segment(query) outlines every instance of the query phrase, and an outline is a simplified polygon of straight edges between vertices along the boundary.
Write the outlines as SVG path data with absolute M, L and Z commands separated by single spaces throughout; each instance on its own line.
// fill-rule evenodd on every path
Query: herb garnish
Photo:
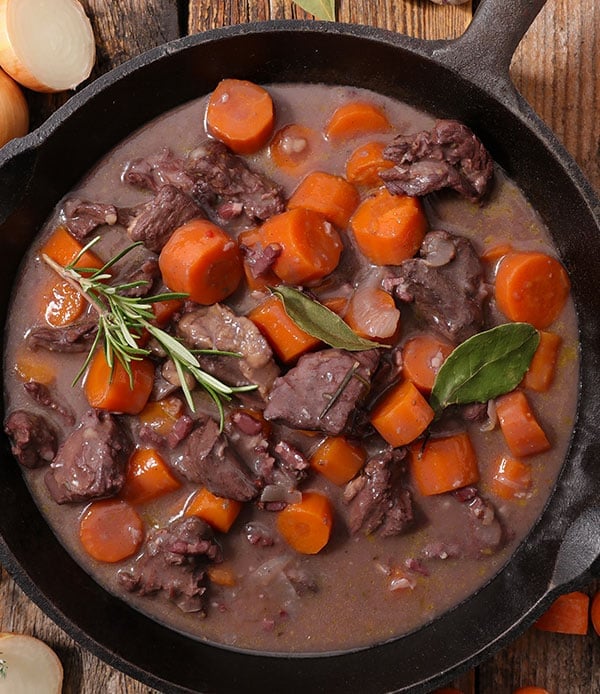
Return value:
M 256 389 L 256 385 L 229 386 L 202 369 L 195 354 L 205 353 L 215 355 L 241 356 L 235 353 L 209 349 L 190 351 L 178 340 L 150 322 L 154 319 L 152 303 L 174 299 L 187 298 L 186 294 L 169 292 L 146 297 L 127 296 L 126 291 L 148 284 L 146 279 L 114 285 L 106 283 L 112 278 L 107 271 L 142 242 L 132 244 L 107 261 L 101 269 L 76 267 L 76 263 L 100 238 L 95 236 L 65 268 L 44 254 L 42 259 L 64 279 L 82 294 L 98 314 L 98 331 L 82 367 L 73 381 L 73 386 L 77 383 L 87 368 L 98 344 L 103 341 L 107 364 L 114 369 L 115 357 L 128 374 L 133 385 L 132 361 L 139 360 L 151 354 L 150 349 L 140 346 L 139 341 L 145 330 L 158 342 L 175 366 L 185 398 L 191 410 L 195 409 L 190 389 L 185 378 L 186 373 L 191 374 L 213 399 L 219 411 L 221 427 L 224 419 L 223 401 L 229 400 L 232 394 Z
M 313 15 L 316 19 L 332 21 L 335 21 L 336 17 L 335 8 L 336 3 L 335 0 L 295 0 L 295 4 L 297 5 L 307 12 Z

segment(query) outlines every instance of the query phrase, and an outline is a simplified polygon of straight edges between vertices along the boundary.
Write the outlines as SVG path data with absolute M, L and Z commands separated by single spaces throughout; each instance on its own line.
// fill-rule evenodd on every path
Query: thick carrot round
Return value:
M 353 479 L 364 464 L 367 456 L 364 448 L 357 443 L 353 443 L 343 436 L 332 436 L 325 439 L 311 456 L 310 463 L 312 468 L 337 485 L 343 485 Z
M 413 441 L 424 432 L 434 418 L 434 411 L 416 387 L 409 381 L 404 381 L 391 389 L 376 406 L 371 415 L 370 419 L 371 423 L 383 438 L 393 447 L 403 446 Z
M 364 200 L 359 206 L 349 222 L 359 249 L 368 260 L 377 265 L 397 265 L 414 255 L 420 247 L 428 227 L 428 223 L 420 200 L 414 197 L 391 195 L 386 189 L 382 189 L 374 195 Z
M 137 505 L 179 489 L 181 484 L 173 474 L 167 464 L 158 451 L 152 448 L 135 450 L 128 462 L 125 484 L 121 492 L 121 497 L 132 504 Z
M 79 537 L 84 550 L 93 558 L 99 561 L 111 563 L 117 562 L 133 555 L 139 548 L 142 542 L 144 533 L 142 520 L 133 507 L 128 503 L 119 499 L 108 499 L 94 502 L 85 510 L 80 522 Z
M 507 254 L 498 265 L 495 282 L 495 295 L 497 306 L 510 320 L 528 322 L 538 329 L 543 330 L 552 324 L 562 311 L 570 291 L 570 281 L 564 268 L 558 260 L 542 252 L 517 252 Z
M 589 596 L 579 590 L 559 596 L 550 607 L 535 623 L 535 627 L 541 630 L 567 634 L 586 635 L 588 630 L 589 620 Z
M 431 392 L 439 369 L 452 351 L 453 347 L 430 334 L 421 334 L 407 340 L 402 349 L 402 370 L 404 378 L 414 383 L 420 391 L 427 394 Z
M 379 176 L 380 171 L 393 167 L 394 163 L 390 160 L 383 158 L 383 151 L 387 145 L 381 142 L 373 141 L 362 145 L 352 152 L 346 163 L 346 177 L 348 181 L 356 185 L 369 186 L 371 187 L 380 186 L 382 182 Z
M 382 109 L 372 103 L 363 101 L 358 101 L 345 104 L 336 109 L 328 123 L 325 130 L 326 137 L 331 140 L 340 140 L 347 139 L 370 132 L 384 132 L 390 130 L 391 126 L 387 117 Z
M 217 496 L 213 494 L 207 489 L 203 487 L 194 495 L 184 512 L 186 516 L 197 516 L 201 518 L 214 528 L 224 533 L 228 532 L 242 509 L 242 502 L 235 500 Z
M 368 339 L 385 342 L 398 335 L 400 323 L 400 313 L 392 296 L 381 288 L 367 286 L 356 290 L 348 302 L 344 317 L 345 322 L 359 335 Z
M 410 465 L 411 473 L 420 493 L 425 496 L 440 494 L 472 484 L 478 483 L 479 477 L 479 471 L 477 457 L 468 433 L 463 433 L 435 439 L 429 439 L 423 446 L 417 443 L 411 447 Z
M 496 410 L 502 433 L 512 454 L 517 457 L 522 457 L 546 451 L 551 445 L 536 418 L 523 391 L 515 390 L 496 399 Z
M 532 479 L 531 467 L 526 463 L 518 459 L 507 456 L 501 456 L 494 464 L 492 480 L 490 486 L 492 492 L 497 496 L 506 500 L 526 498 L 531 495 Z
M 360 198 L 357 190 L 354 185 L 342 177 L 319 171 L 314 171 L 307 175 L 300 183 L 293 193 L 288 203 L 288 209 L 303 208 L 321 213 L 326 219 L 339 228 L 345 228 L 359 203 Z
M 310 491 L 302 493 L 302 499 L 299 503 L 290 504 L 284 509 L 278 513 L 276 524 L 279 532 L 287 543 L 298 552 L 305 554 L 315 554 L 322 550 L 329 540 L 333 524 L 333 509 L 331 503 L 327 497 L 319 493 Z
M 593 627 L 597 635 L 600 636 L 600 589 L 594 596 L 592 601 L 590 613 Z
M 523 387 L 538 392 L 544 392 L 548 391 L 554 379 L 562 339 L 559 334 L 543 331 L 539 331 L 540 341 L 531 362 L 522 382 Z
M 70 264 L 83 249 L 83 245 L 69 233 L 67 229 L 63 226 L 59 226 L 53 232 L 46 241 L 41 250 L 41 254 L 45 254 L 60 265 L 65 266 Z M 91 251 L 86 251 L 76 263 L 76 267 L 83 268 L 90 268 L 99 269 L 103 267 L 104 263 L 96 254 Z
M 159 256 L 159 265 L 163 279 L 168 288 L 175 292 L 187 293 L 192 301 L 201 304 L 209 305 L 223 300 L 235 291 L 243 275 L 242 260 L 237 244 L 226 232 L 208 220 L 194 219 L 175 230 L 163 248 Z
M 44 294 L 45 309 L 44 314 L 45 319 L 48 324 L 54 327 L 59 327 L 69 325 L 78 320 L 82 315 L 86 306 L 86 301 L 80 292 L 67 282 L 62 280 L 58 280 L 52 284 Z
M 107 361 L 104 350 L 98 349 L 94 355 L 90 363 L 84 382 L 84 391 L 90 405 L 96 408 L 113 412 L 136 415 L 142 411 L 148 400 L 154 384 L 154 363 L 148 359 L 135 360 L 131 362 L 131 369 L 133 376 L 133 384 L 129 375 L 119 361 L 115 359 L 112 370 Z
M 276 132 L 269 146 L 270 158 L 277 167 L 287 173 L 296 175 L 304 171 L 317 156 L 319 151 L 319 135 L 313 128 L 300 124 L 293 123 L 285 126 Z

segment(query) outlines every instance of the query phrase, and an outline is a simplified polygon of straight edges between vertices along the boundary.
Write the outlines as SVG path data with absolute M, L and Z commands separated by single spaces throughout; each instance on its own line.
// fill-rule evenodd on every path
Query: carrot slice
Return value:
M 390 390 L 377 405 L 371 414 L 370 421 L 384 439 L 393 447 L 403 446 L 411 442 L 423 433 L 434 417 L 433 410 L 418 389 L 409 381 L 404 381 Z
M 535 686 L 525 686 L 514 690 L 513 694 L 550 694 L 550 692 L 543 688 Z
M 373 141 L 362 145 L 352 152 L 346 163 L 346 177 L 348 181 L 356 185 L 368 186 L 373 187 L 381 185 L 382 182 L 379 176 L 380 171 L 390 168 L 394 166 L 393 162 L 383 157 L 383 152 L 386 146 L 384 143 Z
M 235 291 L 243 275 L 242 262 L 237 244 L 219 227 L 206 219 L 194 219 L 175 230 L 163 248 L 159 256 L 159 265 L 165 284 L 173 291 L 188 294 L 191 300 L 201 304 L 209 305 L 223 300 Z
M 600 590 L 594 596 L 592 601 L 590 613 L 591 613 L 591 619 L 593 627 L 597 635 L 600 636 Z
M 364 464 L 367 456 L 363 447 L 356 443 L 352 443 L 342 436 L 334 436 L 325 438 L 310 458 L 311 467 L 337 485 L 343 485 L 353 479 Z
M 172 472 L 158 451 L 152 448 L 146 449 L 137 449 L 129 459 L 125 484 L 121 493 L 122 498 L 135 505 L 144 503 L 150 500 L 179 489 L 181 485 Z
M 207 489 L 202 487 L 194 496 L 185 510 L 185 515 L 190 516 L 194 515 L 200 517 L 214 528 L 224 533 L 228 532 L 235 521 L 240 512 L 242 507 L 242 503 L 236 500 L 220 497 L 213 494 Z
M 104 351 L 100 349 L 93 356 L 86 375 L 84 385 L 84 392 L 91 406 L 100 409 L 115 412 L 135 415 L 142 411 L 148 401 L 154 382 L 154 364 L 148 359 L 135 360 L 131 362 L 131 369 L 133 376 L 133 386 L 130 377 L 119 361 L 115 360 L 112 371 L 107 361 Z
M 79 241 L 72 236 L 64 226 L 59 226 L 52 233 L 41 248 L 41 253 L 46 255 L 60 265 L 65 266 L 71 263 L 82 250 L 83 246 Z M 91 251 L 86 251 L 76 263 L 76 267 L 81 268 L 90 268 L 99 269 L 103 267 L 104 263 L 96 254 Z
M 378 265 L 397 265 L 414 255 L 422 243 L 428 224 L 421 202 L 415 197 L 391 195 L 386 189 L 382 189 L 374 195 L 364 200 L 359 206 L 349 222 L 359 249 L 367 259 Z
M 234 152 L 242 154 L 254 153 L 264 145 L 272 134 L 274 123 L 274 106 L 270 95 L 264 88 L 246 80 L 224 79 L 217 86 L 209 98 L 206 116 L 206 124 L 209 132 L 224 143 Z
M 356 290 L 349 301 L 344 316 L 345 322 L 359 335 L 366 338 L 384 342 L 390 341 L 390 338 L 396 338 L 399 332 L 401 315 L 392 296 L 383 289 L 376 287 L 364 287 Z
M 531 467 L 527 464 L 517 459 L 506 456 L 502 456 L 495 463 L 491 486 L 492 492 L 501 498 L 509 500 L 514 499 L 526 498 L 531 495 L 532 479 Z
M 427 441 L 424 446 L 417 444 L 411 447 L 410 466 L 412 475 L 421 494 L 427 496 L 448 492 L 475 483 L 479 480 L 479 471 L 477 457 L 468 433 L 463 432 L 458 434 Z
M 307 175 L 300 183 L 293 193 L 288 203 L 288 209 L 303 208 L 319 212 L 330 222 L 340 228 L 346 227 L 359 202 L 359 194 L 354 186 L 342 177 L 319 171 L 314 171 Z
M 319 135 L 315 130 L 302 124 L 293 123 L 285 126 L 275 133 L 269 147 L 270 157 L 277 167 L 290 174 L 297 174 L 302 171 L 316 158 L 319 147 Z
M 539 392 L 544 392 L 548 391 L 554 380 L 559 353 L 562 342 L 562 338 L 558 334 L 543 331 L 539 331 L 540 341 L 529 367 L 521 384 L 526 388 Z
M 302 493 L 302 499 L 299 503 L 290 504 L 278 514 L 276 523 L 278 530 L 286 542 L 295 550 L 304 554 L 316 554 L 324 548 L 329 540 L 333 524 L 333 511 L 331 503 L 327 497 L 319 493 L 310 491 Z
M 542 452 L 548 450 L 551 446 L 543 430 L 535 417 L 525 394 L 521 391 L 515 390 L 496 399 L 496 410 L 501 429 L 507 444 L 512 454 L 517 457 L 522 457 Z
M 426 394 L 430 393 L 433 387 L 437 373 L 445 360 L 452 351 L 453 347 L 429 334 L 422 334 L 409 339 L 402 348 L 402 370 L 404 378 L 414 383 L 419 390 Z
M 588 630 L 589 618 L 589 596 L 579 590 L 559 596 L 550 607 L 535 623 L 535 627 L 541 630 L 567 634 L 586 635 Z
M 514 252 L 505 256 L 498 265 L 495 284 L 495 296 L 498 307 L 510 320 L 528 322 L 538 329 L 543 330 L 554 322 L 562 310 L 570 292 L 570 281 L 564 268 L 558 260 L 542 252 Z
M 384 132 L 390 130 L 391 126 L 389 121 L 382 109 L 370 102 L 357 101 L 345 104 L 336 109 L 328 123 L 325 130 L 326 137 L 331 140 L 349 139 L 359 135 L 371 132 Z
M 133 555 L 139 548 L 142 542 L 144 533 L 142 520 L 133 507 L 128 503 L 119 499 L 108 499 L 94 502 L 88 506 L 81 519 L 79 533 L 80 540 L 85 551 L 93 558 L 99 561 L 111 563 L 117 562 Z
M 298 327 L 288 315 L 281 301 L 276 296 L 270 296 L 266 300 L 249 312 L 248 316 L 264 335 L 279 358 L 286 364 L 294 361 L 303 354 L 316 348 L 321 344 L 319 340 Z
M 86 302 L 81 293 L 66 281 L 59 280 L 51 285 L 44 294 L 45 310 L 44 314 L 46 322 L 53 327 L 59 327 L 69 325 L 73 323 L 79 319 L 83 313 L 86 306 Z

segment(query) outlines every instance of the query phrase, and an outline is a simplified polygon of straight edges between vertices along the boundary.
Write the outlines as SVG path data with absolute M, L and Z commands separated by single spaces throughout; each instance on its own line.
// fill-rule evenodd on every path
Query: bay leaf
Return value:
M 444 362 L 438 373 L 431 393 L 430 404 L 438 414 L 448 405 L 484 402 L 513 390 L 520 382 L 528 369 L 539 342 L 539 334 L 533 326 L 527 323 L 507 323 L 477 334 L 460 344 L 448 357 Z
M 295 4 L 308 13 L 312 14 L 315 18 L 320 20 L 335 21 L 336 17 L 336 4 L 335 0 L 304 0 L 300 1 L 296 0 Z
M 281 299 L 287 314 L 297 326 L 312 336 L 332 347 L 349 351 L 359 351 L 387 346 L 361 337 L 354 332 L 339 316 L 322 304 L 312 299 L 302 292 L 291 287 L 282 285 L 272 289 L 273 293 Z

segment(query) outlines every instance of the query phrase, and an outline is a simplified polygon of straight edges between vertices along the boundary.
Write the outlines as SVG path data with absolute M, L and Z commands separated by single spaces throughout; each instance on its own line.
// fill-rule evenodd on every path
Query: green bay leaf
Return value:
M 349 351 L 359 351 L 387 346 L 361 337 L 354 332 L 339 316 L 322 304 L 312 299 L 302 292 L 291 287 L 281 285 L 272 290 L 274 294 L 280 298 L 288 315 L 297 326 L 312 336 L 332 347 Z
M 539 342 L 539 334 L 533 326 L 527 323 L 507 323 L 477 334 L 463 342 L 447 358 L 438 372 L 431 395 L 430 404 L 438 415 L 446 406 L 483 402 L 513 390 L 520 382 L 528 369 Z
M 295 4 L 308 13 L 312 14 L 315 18 L 320 20 L 335 21 L 336 17 L 336 4 L 335 0 L 295 0 Z

